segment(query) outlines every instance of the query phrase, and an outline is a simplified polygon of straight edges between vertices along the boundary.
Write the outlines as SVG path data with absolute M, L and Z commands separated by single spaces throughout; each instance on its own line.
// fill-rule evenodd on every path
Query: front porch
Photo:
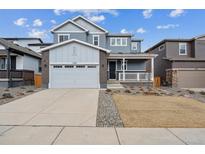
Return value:
M 108 76 L 107 75 L 108 83 L 153 83 L 154 79 L 154 59 L 155 55 L 151 54 L 110 54 L 110 55 L 108 58 L 108 68 L 107 72 Z M 151 61 L 151 69 L 149 70 L 147 69 L 146 64 L 149 61 Z
M 34 83 L 34 71 L 30 70 L 21 69 L 22 66 L 23 68 L 23 55 L 15 52 L 12 52 L 8 50 L 3 50 L 5 51 L 0 51 L 0 87 L 6 88 L 13 87 L 28 85 L 33 85 Z

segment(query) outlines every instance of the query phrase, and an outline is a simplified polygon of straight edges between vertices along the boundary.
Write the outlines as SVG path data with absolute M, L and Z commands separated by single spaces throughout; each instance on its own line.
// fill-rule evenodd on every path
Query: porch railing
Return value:
M 151 81 L 151 73 L 143 72 L 138 73 L 134 73 L 126 72 L 124 75 L 124 79 L 123 77 L 123 73 L 119 73 L 119 80 L 122 81 L 135 81 L 140 82 L 141 80 L 141 82 L 145 81 L 143 82 Z
M 23 79 L 25 81 L 33 81 L 34 79 L 34 71 L 28 70 L 11 70 L 10 72 L 12 80 L 13 79 Z M 0 79 L 7 79 L 8 77 L 8 75 L 7 70 L 0 70 Z

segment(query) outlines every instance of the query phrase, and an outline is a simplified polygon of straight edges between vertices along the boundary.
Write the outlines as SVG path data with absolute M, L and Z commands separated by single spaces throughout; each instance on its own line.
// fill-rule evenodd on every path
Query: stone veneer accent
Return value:
M 166 70 L 166 82 L 167 82 L 169 86 L 176 87 L 177 87 L 177 70 Z

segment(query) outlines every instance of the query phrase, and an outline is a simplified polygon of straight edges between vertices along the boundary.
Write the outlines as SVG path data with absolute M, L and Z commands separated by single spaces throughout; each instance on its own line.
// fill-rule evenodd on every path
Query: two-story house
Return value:
M 55 27 L 51 30 L 54 40 L 54 44 L 40 50 L 42 53 L 42 69 L 43 83 L 44 87 L 55 88 L 98 88 L 107 86 L 108 81 L 116 83 L 126 82 L 153 83 L 154 69 L 153 65 L 155 56 L 154 54 L 145 54 L 141 52 L 141 39 L 134 39 L 131 34 L 112 34 L 103 28 L 82 16 L 78 16 Z M 150 70 L 146 70 L 146 61 L 151 61 L 152 66 Z
M 154 68 L 155 76 L 157 76 L 161 77 L 162 81 L 174 87 L 187 88 L 204 88 L 205 86 L 205 35 L 202 36 L 196 37 L 189 39 L 167 39 L 163 40 L 152 47 L 146 51 L 144 52 L 154 54 L 158 54 L 158 55 L 155 59 L 154 64 Z M 148 63 L 147 67 L 150 68 L 150 63 Z

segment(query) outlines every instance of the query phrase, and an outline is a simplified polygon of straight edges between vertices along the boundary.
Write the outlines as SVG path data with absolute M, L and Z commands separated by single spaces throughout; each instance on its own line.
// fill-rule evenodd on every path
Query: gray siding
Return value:
M 54 35 L 54 43 L 58 43 L 58 34 L 70 34 L 70 39 L 77 39 L 82 41 L 87 42 L 87 36 L 86 32 L 82 32 L 81 34 L 81 32 L 79 33 L 75 32 L 77 33 L 54 33 L 53 37 Z
M 137 50 L 132 50 L 132 46 L 131 45 L 131 49 L 130 49 L 132 53 L 137 52 L 137 53 L 141 52 L 141 42 L 136 42 L 137 44 Z M 131 43 L 132 45 L 132 42 Z
M 69 22 L 66 24 L 61 27 L 60 27 L 54 31 L 83 31 L 82 28 L 79 27 L 70 22 Z
M 181 57 L 185 58 L 190 57 L 193 55 L 192 52 L 191 48 L 192 50 L 191 44 L 193 43 L 189 42 L 166 42 L 166 57 L 169 58 L 174 58 Z M 179 55 L 179 43 L 187 43 L 187 55 Z
M 198 62 L 194 61 L 196 62 L 190 61 L 191 62 L 183 61 L 179 61 L 177 62 L 173 62 L 172 64 L 172 68 L 205 68 L 205 62 Z
M 110 46 L 110 38 L 116 38 L 114 37 L 107 37 L 107 48 L 113 52 L 111 53 L 130 53 L 131 51 L 131 37 L 127 37 L 127 46 Z
M 169 62 L 169 61 L 162 59 L 166 57 L 166 44 L 164 44 L 165 46 L 164 50 L 159 51 L 159 46 L 154 49 L 151 51 L 149 52 L 152 53 L 159 55 L 154 59 L 154 74 L 155 78 L 157 76 L 159 76 L 163 79 L 161 80 L 165 80 L 166 76 L 166 69 L 172 68 L 171 67 L 171 62 Z M 147 64 L 147 70 L 151 70 L 151 61 L 148 61 Z
M 105 32 L 103 31 L 95 26 L 94 26 L 83 19 L 79 18 L 75 20 L 76 23 L 85 28 L 91 32 Z
M 88 43 L 93 44 L 93 35 L 99 35 L 99 46 L 105 48 L 106 48 L 106 35 L 104 34 L 88 34 Z
M 205 40 L 196 40 L 195 43 L 195 49 L 196 47 L 195 52 L 195 57 L 198 58 L 204 58 L 205 60 Z

